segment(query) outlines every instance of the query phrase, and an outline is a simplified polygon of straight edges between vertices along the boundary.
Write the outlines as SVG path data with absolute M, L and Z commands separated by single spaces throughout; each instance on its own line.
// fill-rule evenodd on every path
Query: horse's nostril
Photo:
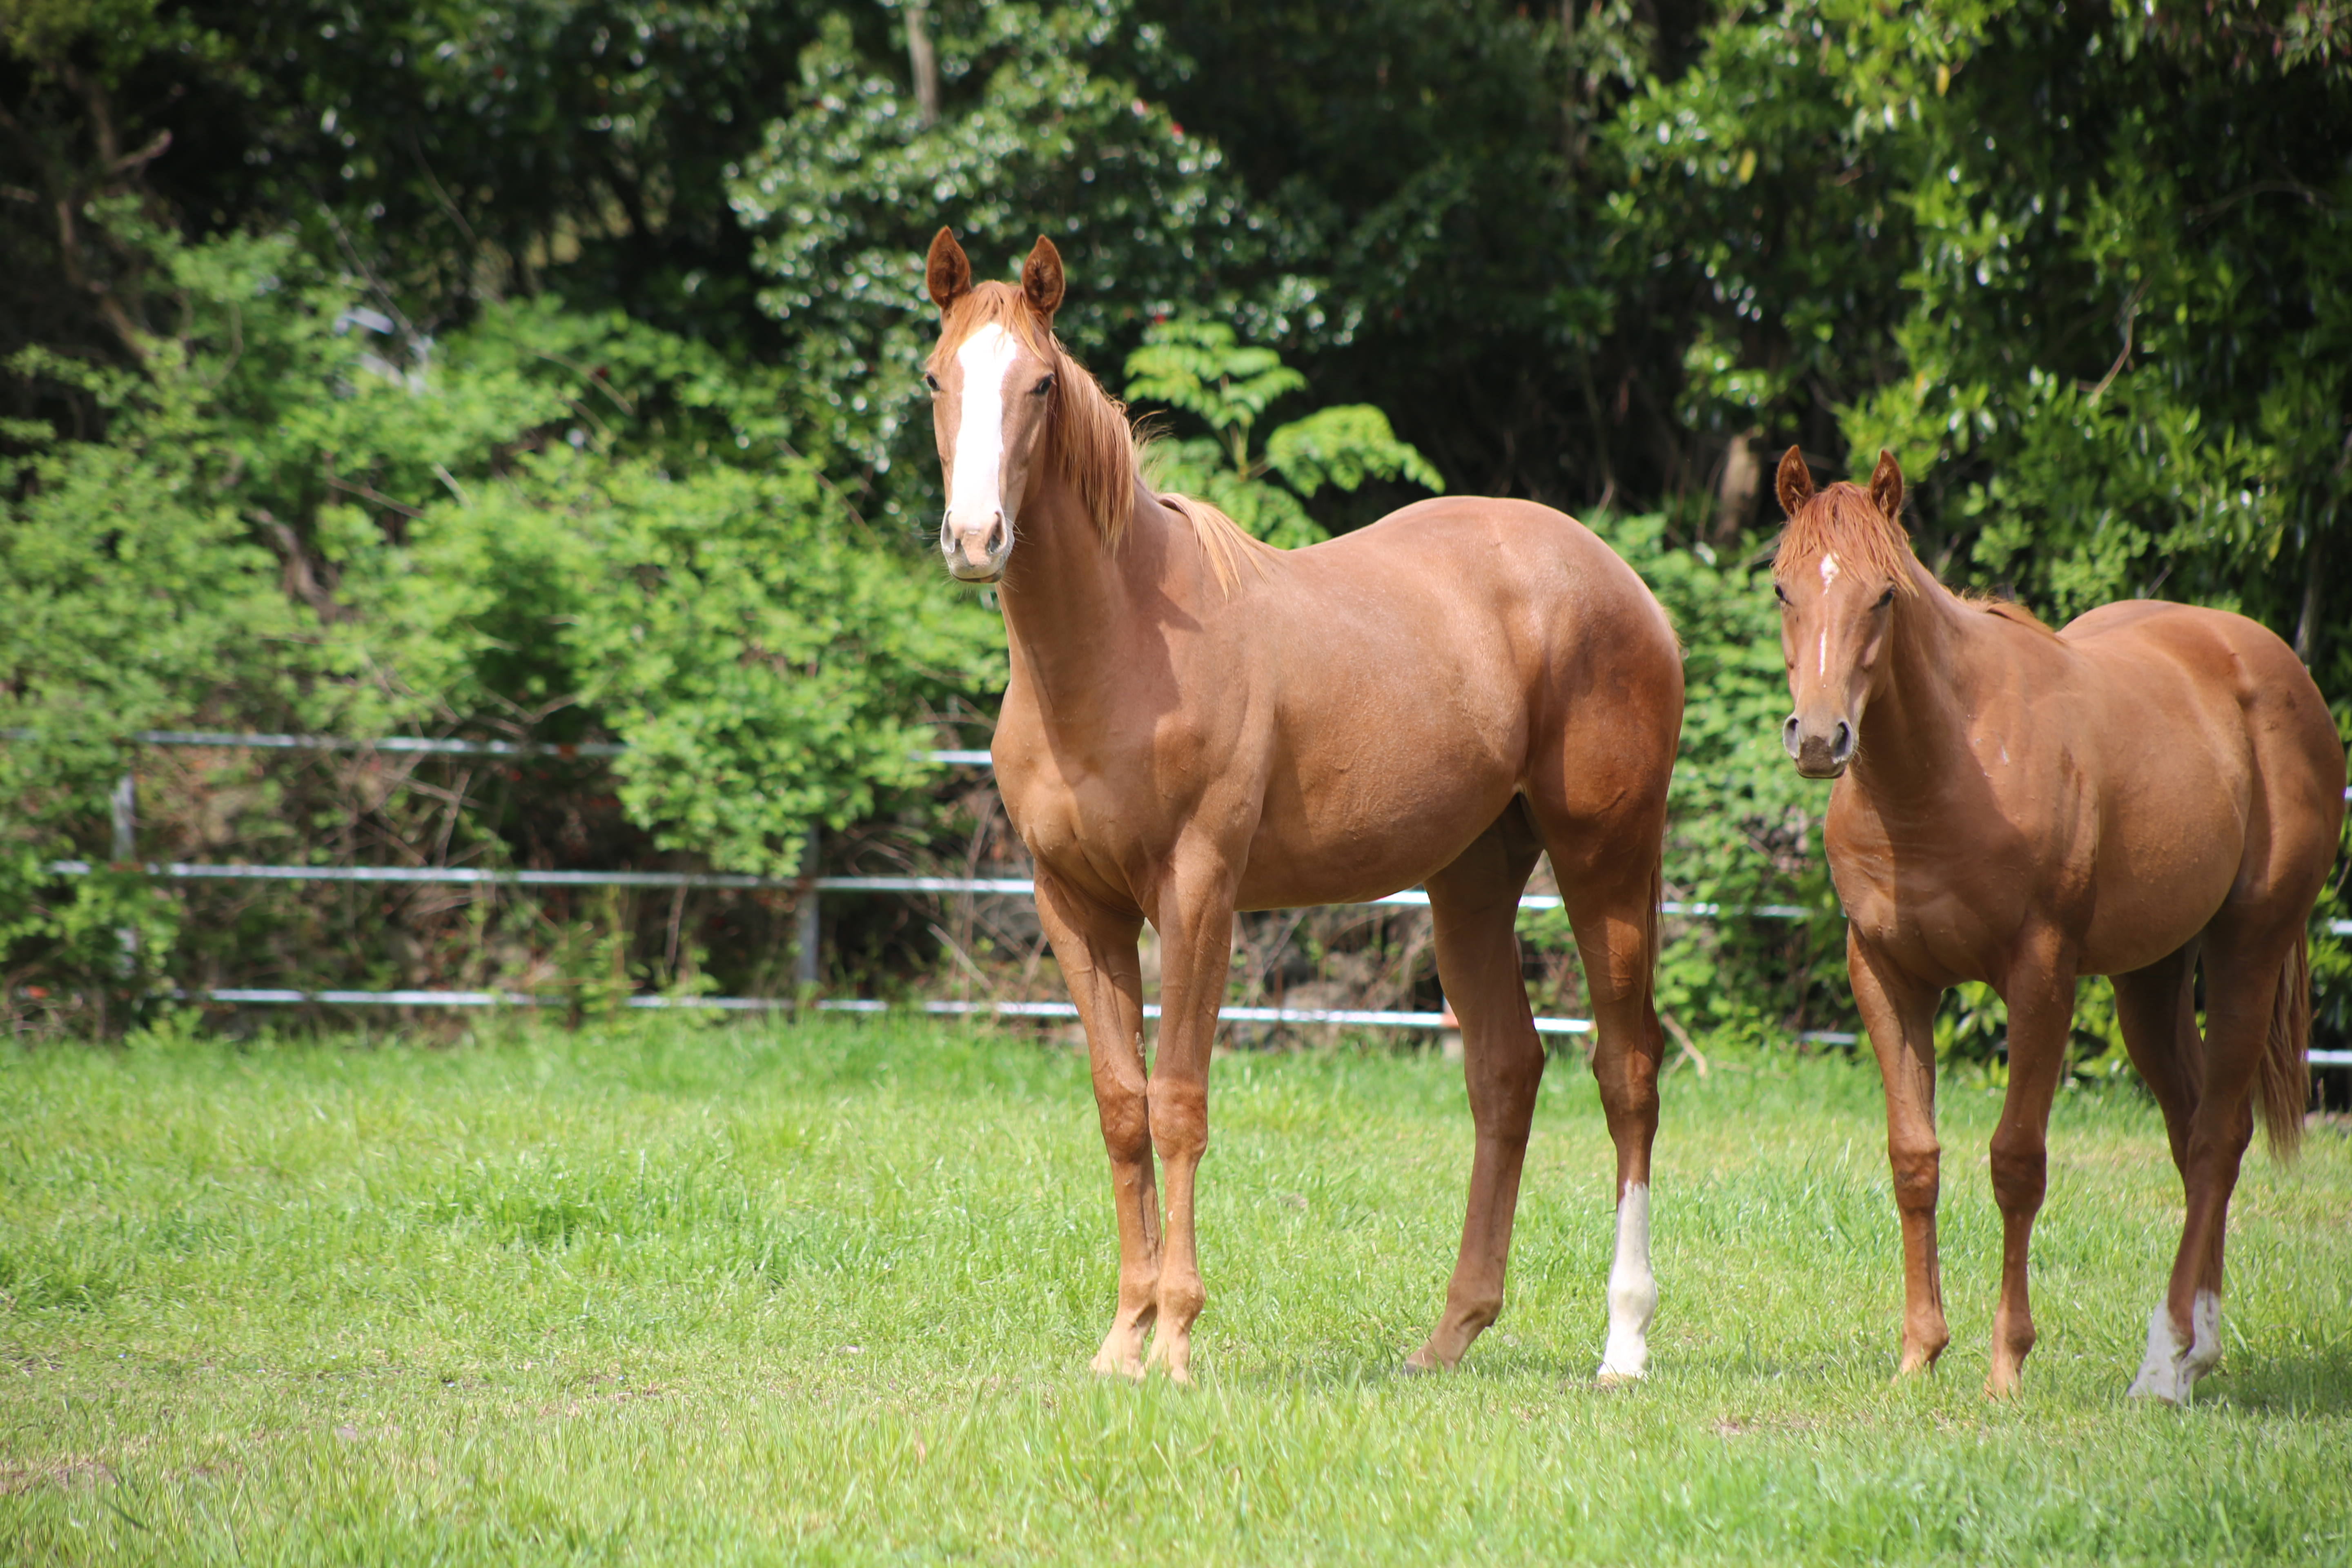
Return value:
M 1854 734 L 1851 725 L 1842 719 L 1837 724 L 1833 736 L 1832 751 L 1833 759 L 1842 762 L 1850 756 L 1853 748 Z
M 1782 728 L 1782 742 L 1785 752 L 1793 759 L 1800 753 L 1799 718 L 1793 714 L 1786 720 Z

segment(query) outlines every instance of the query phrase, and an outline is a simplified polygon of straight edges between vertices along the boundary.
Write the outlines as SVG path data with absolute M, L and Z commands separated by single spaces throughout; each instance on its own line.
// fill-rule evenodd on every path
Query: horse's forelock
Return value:
M 1911 567 L 1916 563 L 1908 538 L 1898 523 L 1884 516 L 1864 488 L 1841 480 L 1818 492 L 1789 519 L 1775 552 L 1775 572 L 1784 571 L 1834 552 L 1842 563 L 1884 574 L 1902 595 L 1917 592 Z
M 943 318 L 941 334 L 932 356 L 934 363 L 951 360 L 962 344 L 983 326 L 993 324 L 1003 327 L 1025 348 L 1042 359 L 1052 360 L 1059 350 L 1048 325 L 1029 307 L 1020 289 L 1001 282 L 990 281 L 980 283 L 951 305 Z

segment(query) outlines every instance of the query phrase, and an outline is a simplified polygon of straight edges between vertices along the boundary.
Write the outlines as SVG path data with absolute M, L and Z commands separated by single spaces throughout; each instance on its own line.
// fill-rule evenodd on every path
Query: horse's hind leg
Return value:
M 2186 1187 L 2189 1180 L 2191 1124 L 2201 1094 L 2205 1046 L 2195 1017 L 2193 986 L 2200 944 L 2194 941 L 2152 965 L 2113 977 L 2118 1018 L 2129 1056 L 2164 1115 L 2171 1156 Z M 2180 1364 L 2186 1351 L 2195 1349 L 2195 1331 L 2175 1336 L 2169 1301 L 2159 1302 L 2151 1318 L 2147 1352 L 2129 1393 L 2177 1401 L 2187 1392 Z
M 1543 832 L 1577 942 L 1594 1018 L 1596 1041 L 1591 1064 L 1616 1155 L 1616 1247 L 1608 1286 L 1610 1328 L 1597 1378 L 1604 1384 L 1640 1379 L 1646 1372 L 1646 1333 L 1658 1296 L 1649 1260 L 1650 1161 L 1659 1114 L 1657 1080 L 1664 1044 L 1654 993 L 1664 815 L 1664 771 L 1659 770 L 1655 792 L 1627 791 L 1619 808 L 1557 829 L 1547 821 Z
M 2172 1158 L 2185 1178 L 2189 1120 L 2200 1095 L 2204 1043 L 2196 1024 L 2192 987 L 2200 943 L 2193 941 L 2150 966 L 2112 976 L 2118 1019 L 2128 1055 L 2164 1115 Z
M 2151 1315 L 2147 1352 L 2129 1393 L 2179 1404 L 2220 1358 L 2219 1318 L 2228 1207 L 2253 1129 L 2252 1092 L 2281 997 L 2281 973 L 2288 966 L 2296 932 L 2264 933 L 2264 940 L 2231 940 L 2218 930 L 2209 933 L 2204 953 L 2207 997 L 2202 1079 L 2189 1107 L 2185 1132 L 2173 1135 L 2187 1198 L 2183 1234 L 2165 1299 Z
M 1424 1345 L 1408 1359 L 1409 1370 L 1454 1367 L 1475 1338 L 1499 1315 L 1519 1183 L 1544 1058 L 1524 992 L 1515 926 L 1518 900 L 1540 848 L 1522 803 L 1516 796 L 1501 816 L 1453 863 L 1428 880 L 1440 978 L 1463 1030 L 1465 1072 L 1474 1121 L 1475 1145 L 1463 1236 L 1443 1315 Z

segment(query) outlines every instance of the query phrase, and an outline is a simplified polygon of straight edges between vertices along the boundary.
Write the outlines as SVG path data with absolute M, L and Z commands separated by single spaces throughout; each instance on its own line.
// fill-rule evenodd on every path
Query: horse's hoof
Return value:
M 1645 1374 L 1641 1373 L 1613 1370 L 1604 1366 L 1595 1373 L 1592 1384 L 1596 1388 L 1607 1390 L 1633 1387 L 1645 1381 Z
M 2175 1408 L 2184 1407 L 2189 1404 L 2195 1375 L 2178 1362 L 2145 1363 L 2127 1390 L 2126 1397 L 2153 1401 Z

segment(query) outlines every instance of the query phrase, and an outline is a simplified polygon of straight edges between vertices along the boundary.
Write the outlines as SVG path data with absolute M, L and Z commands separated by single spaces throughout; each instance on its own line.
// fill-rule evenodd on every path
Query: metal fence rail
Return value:
M 704 888 L 909 893 L 913 892 L 1034 897 L 1032 879 L 973 879 L 882 876 L 770 878 L 736 873 L 507 869 L 456 868 L 317 867 L 172 862 L 102 865 L 82 860 L 56 860 L 46 868 L 52 875 L 73 877 L 123 870 L 167 879 L 266 880 L 540 886 L 613 886 L 699 889 Z M 1716 919 L 1727 913 L 1785 920 L 1803 919 L 1810 912 L 1794 905 L 1737 906 L 1667 900 L 1659 907 L 1666 916 Z M 1427 892 L 1411 889 L 1372 900 L 1354 907 L 1429 907 Z M 1562 909 L 1565 900 L 1558 895 L 1523 895 L 1518 907 L 1530 912 Z
M 573 871 L 430 867 L 323 867 L 134 862 L 135 788 L 127 774 L 113 792 L 115 862 L 103 865 L 71 858 L 49 862 L 47 871 L 65 878 L 122 870 L 168 879 L 566 887 L 619 887 L 791 890 L 801 896 L 798 978 L 803 987 L 814 986 L 818 900 L 824 892 L 1034 897 L 1034 879 L 866 876 L 772 878 L 740 873 L 587 870 Z M 132 732 L 134 742 L 163 746 L 505 757 L 614 758 L 631 749 L 620 742 L 532 742 L 394 736 L 371 739 L 288 733 L 156 730 Z M 533 1007 L 569 1005 L 524 993 L 443 990 L 371 991 L 227 988 L 204 992 L 173 988 L 173 999 L 247 1005 L 313 1005 L 352 1006 Z M 1219 1012 L 1223 1022 L 1368 1026 L 1431 1030 L 1455 1027 L 1449 1013 L 1227 1007 Z M 1076 1018 L 1071 1003 L 930 1001 L 903 1004 L 835 998 L 814 1004 L 819 1012 L 880 1013 L 905 1006 L 930 1015 Z M 630 1010 L 690 1009 L 757 1012 L 794 1008 L 793 999 L 641 995 L 625 1001 Z M 1716 902 L 1666 900 L 1662 914 L 1696 920 L 1735 916 L 1790 921 L 1806 919 L 1812 911 L 1789 905 L 1727 906 Z M 926 762 L 947 766 L 992 766 L 987 750 L 944 748 L 915 753 Z M 1590 1019 L 1536 1017 L 1538 1033 L 1576 1035 L 1591 1030 Z M 1428 907 L 1427 892 L 1410 889 L 1355 907 Z M 2314 1068 L 2352 1067 L 2352 1049 L 2310 1051 Z M 1559 895 L 1522 896 L 1522 912 L 1563 909 Z M 1799 1037 L 1821 1043 L 1855 1044 L 1857 1036 L 1841 1031 L 1807 1031 Z M 2352 918 L 2327 921 L 2329 935 L 2352 936 Z M 35 731 L 0 730 L 0 740 L 35 739 Z M 1146 1016 L 1158 1017 L 1158 1005 L 1146 1005 Z
M 531 993 L 439 990 L 365 991 L 230 988 L 204 991 L 175 988 L 168 994 L 175 1000 L 237 1005 L 423 1005 L 474 1008 L 562 1006 L 569 999 L 544 997 Z M 1444 1030 L 1460 1026 L 1448 1014 L 1442 1013 L 1226 1006 L 1220 1009 L 1220 1022 Z M 1077 1010 L 1071 1003 L 932 1000 L 900 1003 L 864 999 L 828 999 L 814 1003 L 816 1011 L 865 1015 L 906 1011 L 938 1016 L 1076 1019 Z M 622 1005 L 630 1010 L 791 1011 L 797 1005 L 790 999 L 643 995 L 626 998 Z M 1540 1017 L 1534 1021 L 1538 1034 L 1579 1035 L 1591 1032 L 1594 1026 L 1587 1019 Z M 1160 1016 L 1158 1004 L 1145 1005 L 1146 1018 Z
M 537 742 L 394 736 L 368 739 L 291 733 L 153 730 L 131 732 L 128 739 L 136 743 L 164 746 L 500 756 L 534 756 L 609 758 L 625 754 L 631 748 L 620 742 Z M 987 765 L 991 759 L 988 751 L 947 749 L 916 753 L 925 760 L 944 764 Z M 37 739 L 37 731 L 25 729 L 0 730 L 0 741 Z

